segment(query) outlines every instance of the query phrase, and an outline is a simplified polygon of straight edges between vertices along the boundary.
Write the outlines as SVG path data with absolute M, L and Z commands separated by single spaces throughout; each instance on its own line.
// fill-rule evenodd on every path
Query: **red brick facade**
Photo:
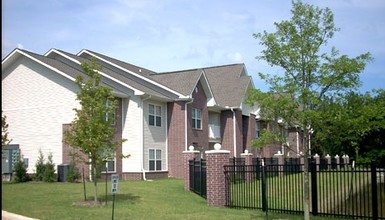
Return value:
M 214 150 L 206 152 L 206 161 L 207 193 L 207 204 L 213 206 L 218 207 L 222 207 L 226 205 L 226 201 L 225 176 L 223 166 L 229 164 L 230 152 L 222 150 L 219 151 Z
M 254 140 L 256 136 L 256 121 L 255 116 L 254 114 L 250 114 L 250 116 L 243 116 L 243 145 L 245 148 L 243 151 L 247 149 L 248 150 L 251 152 L 253 148 L 252 143 L 251 145 L 252 140 Z
M 168 138 L 167 136 L 168 142 L 168 171 L 169 171 L 168 175 L 172 177 L 183 177 L 183 172 L 182 151 L 186 150 L 185 135 L 185 101 L 179 101 L 177 102 L 171 102 L 167 104 L 168 114 L 167 112 L 168 124 Z
M 239 157 L 242 152 L 243 154 L 243 135 L 242 114 L 240 110 L 238 110 L 234 109 L 234 112 L 230 110 L 224 111 L 221 112 L 221 127 L 222 145 L 222 149 L 225 150 L 229 150 L 232 158 L 234 155 L 234 122 L 233 118 L 235 113 L 235 135 L 236 153 L 236 157 Z

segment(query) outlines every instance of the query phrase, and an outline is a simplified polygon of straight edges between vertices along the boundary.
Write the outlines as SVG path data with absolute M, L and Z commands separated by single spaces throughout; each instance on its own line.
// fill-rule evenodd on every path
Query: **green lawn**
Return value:
M 183 188 L 183 180 L 169 179 L 146 181 L 120 181 L 115 203 L 115 219 L 119 220 L 124 219 L 195 219 L 203 220 L 206 219 L 265 219 L 266 214 L 258 210 L 253 210 L 222 208 L 211 207 L 207 205 L 206 200 L 195 194 L 190 192 L 185 192 Z M 20 184 L 6 183 L 2 183 L 2 209 L 14 213 L 40 219 L 84 219 L 103 220 L 112 218 L 112 206 L 110 202 L 107 206 L 91 207 L 83 207 L 74 205 L 74 202 L 84 201 L 83 184 L 79 183 L 47 183 L 29 182 Z M 268 212 L 269 219 L 302 219 L 302 216 L 296 215 L 283 215 Z M 104 201 L 105 195 L 105 182 L 99 182 L 99 188 L 100 200 Z M 86 184 L 87 199 L 92 201 L 92 194 L 93 188 L 90 182 Z M 108 183 L 108 201 L 112 200 L 110 193 L 110 183 Z M 327 219 L 319 217 L 311 219 Z

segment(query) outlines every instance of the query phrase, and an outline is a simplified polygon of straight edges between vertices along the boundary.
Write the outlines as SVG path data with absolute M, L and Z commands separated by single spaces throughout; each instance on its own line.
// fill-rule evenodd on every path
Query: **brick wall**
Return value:
M 250 114 L 250 116 L 243 116 L 243 146 L 246 148 L 242 150 L 248 149 L 251 153 L 251 151 L 253 148 L 251 144 L 252 140 L 254 140 L 256 136 L 256 123 L 255 116 L 254 114 Z
M 167 126 L 168 130 L 168 171 L 168 175 L 172 177 L 183 178 L 183 164 L 182 157 L 183 159 L 182 153 L 185 149 L 185 102 L 177 101 L 179 102 L 171 102 L 167 104 L 168 114 L 167 118 L 168 118 Z
M 189 104 L 187 108 L 188 114 L 187 126 L 188 130 L 188 136 L 187 140 L 188 146 L 194 145 L 195 149 L 201 151 L 202 153 L 207 150 L 209 150 L 208 131 L 208 118 L 207 97 L 200 82 L 198 83 L 196 88 L 193 92 L 192 96 L 194 101 L 190 104 Z M 192 129 L 192 108 L 201 109 L 201 129 Z
M 230 109 L 226 111 L 222 111 L 221 114 L 221 125 L 222 145 L 222 149 L 231 151 L 230 152 L 230 156 L 234 156 L 234 130 L 233 117 L 233 113 Z M 241 111 L 237 110 L 233 110 L 235 111 L 236 125 L 235 127 L 236 131 L 236 156 L 239 157 L 241 153 L 243 153 L 243 125 L 242 115 Z

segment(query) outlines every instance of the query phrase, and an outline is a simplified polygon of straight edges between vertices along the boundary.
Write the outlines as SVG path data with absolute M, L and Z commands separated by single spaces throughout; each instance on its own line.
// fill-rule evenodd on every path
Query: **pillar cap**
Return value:
M 205 151 L 206 154 L 216 154 L 214 153 L 221 154 L 228 154 L 231 152 L 228 150 L 208 150 L 210 151 Z

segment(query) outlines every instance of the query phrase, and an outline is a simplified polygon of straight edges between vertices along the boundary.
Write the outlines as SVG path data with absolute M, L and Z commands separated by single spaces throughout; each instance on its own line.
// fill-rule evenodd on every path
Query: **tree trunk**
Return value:
M 309 147 L 308 138 L 309 132 L 307 128 L 304 128 L 304 133 L 303 131 L 304 138 L 303 136 L 304 143 L 303 141 L 304 153 L 304 195 L 303 199 L 304 211 L 304 220 L 309 220 L 310 218 L 310 193 L 309 174 L 309 159 L 307 159 L 311 156 L 309 154 L 310 150 Z
M 98 197 L 97 182 L 97 172 L 96 165 L 93 161 L 92 166 L 93 179 L 94 187 L 94 201 L 95 203 L 98 202 Z
M 304 206 L 304 218 L 305 220 L 309 220 L 310 218 L 310 210 L 309 187 L 309 165 L 307 153 L 305 153 L 304 164 L 304 196 L 303 200 Z

